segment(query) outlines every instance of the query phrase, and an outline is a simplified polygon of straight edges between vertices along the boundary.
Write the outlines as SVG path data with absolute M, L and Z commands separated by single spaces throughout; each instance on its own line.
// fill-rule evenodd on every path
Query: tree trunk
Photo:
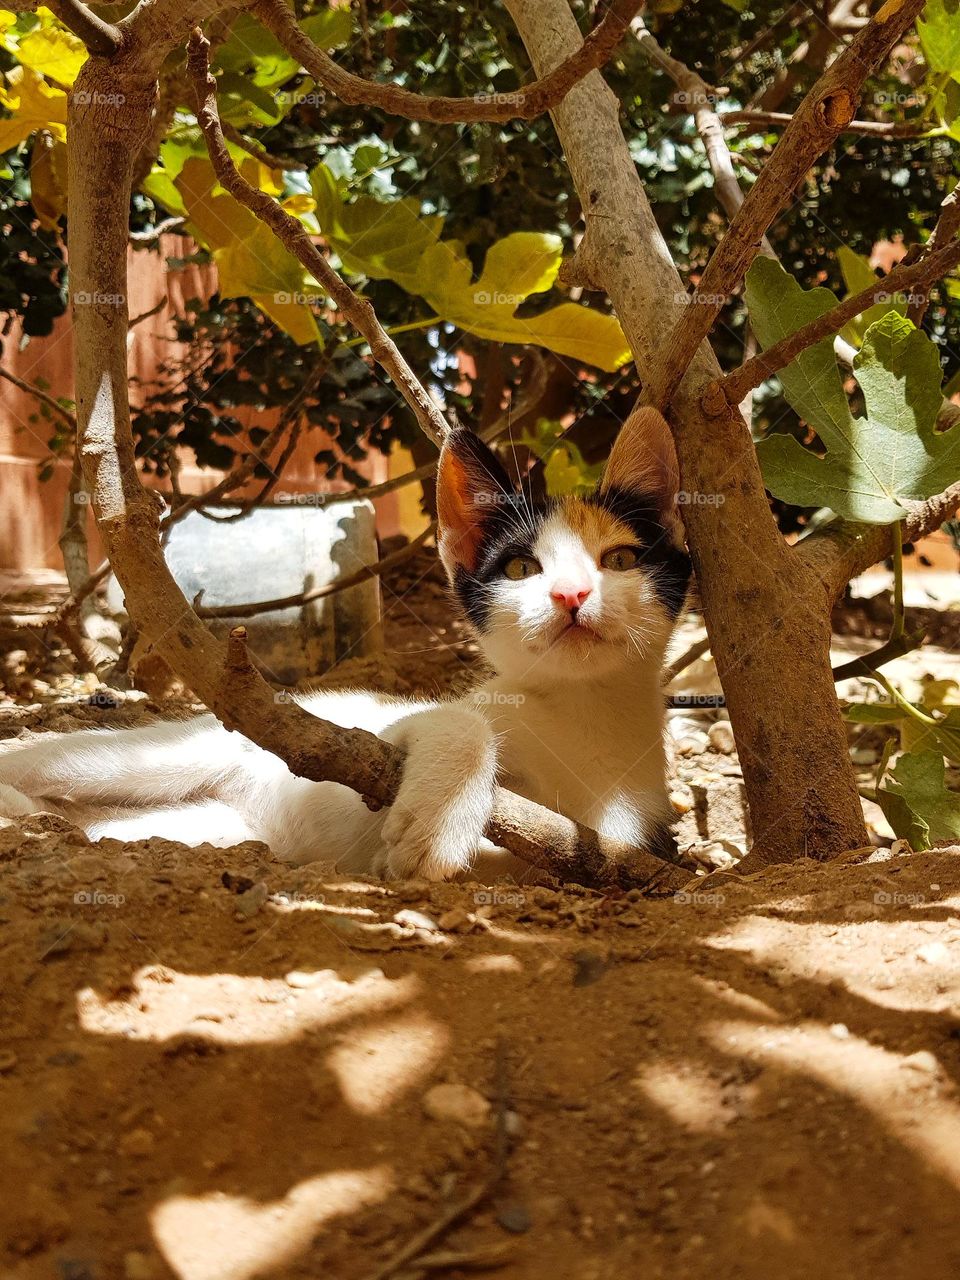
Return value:
M 787 548 L 771 516 L 750 432 L 736 409 L 716 419 L 706 417 L 699 397 L 721 371 L 712 349 L 704 342 L 671 403 L 670 412 L 681 470 L 682 512 L 703 601 L 706 623 L 742 761 L 755 843 L 750 862 L 786 861 L 804 855 L 820 859 L 866 843 L 866 830 L 832 678 L 829 657 L 831 600 L 821 581 Z M 552 113 L 585 215 L 587 229 L 573 268 L 582 284 L 607 291 L 628 338 L 644 383 L 658 356 L 658 345 L 687 303 L 687 292 L 653 216 L 618 122 L 618 102 L 596 70 L 574 87 Z M 567 0 L 506 0 L 538 76 L 550 70 L 574 50 L 581 38 Z

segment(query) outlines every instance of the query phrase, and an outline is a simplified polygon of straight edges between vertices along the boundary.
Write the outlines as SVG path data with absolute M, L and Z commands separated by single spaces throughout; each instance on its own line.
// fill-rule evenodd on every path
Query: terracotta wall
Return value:
M 39 465 L 50 456 L 51 425 L 38 416 L 36 399 L 0 378 L 0 569 L 14 572 L 61 567 L 58 543 L 69 473 L 69 461 L 59 460 L 49 481 L 39 480 Z M 213 269 L 192 267 L 174 273 L 165 271 L 165 256 L 187 256 L 191 243 L 178 235 L 163 238 L 161 253 L 130 250 L 128 311 L 132 318 L 144 314 L 165 298 L 162 309 L 131 329 L 129 359 L 131 378 L 148 382 L 155 377 L 158 364 L 176 357 L 178 345 L 171 341 L 171 318 L 187 298 L 211 294 L 216 277 Z M 69 315 L 62 316 L 49 337 L 31 340 L 19 350 L 16 331 L 4 339 L 3 367 L 30 384 L 42 379 L 51 395 L 73 398 L 73 323 Z M 326 443 L 316 432 L 306 433 L 285 470 L 281 488 L 287 492 L 316 492 L 331 488 L 312 458 Z M 378 524 L 382 537 L 400 531 L 413 534 L 423 525 L 417 512 L 416 487 L 378 501 Z M 414 467 L 404 450 L 388 459 L 378 455 L 360 468 L 373 483 Z M 186 465 L 181 479 L 188 493 L 211 489 L 222 473 Z M 100 550 L 92 536 L 92 556 Z M 270 424 L 259 414 L 258 425 Z

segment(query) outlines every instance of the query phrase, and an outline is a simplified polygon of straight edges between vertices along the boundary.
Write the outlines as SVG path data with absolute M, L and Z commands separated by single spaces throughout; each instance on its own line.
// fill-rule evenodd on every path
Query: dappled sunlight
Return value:
M 917 921 L 896 918 L 838 923 L 799 922 L 762 915 L 748 915 L 706 938 L 703 945 L 715 950 L 734 952 L 749 957 L 752 964 L 779 975 L 785 985 L 792 979 L 811 981 L 821 984 L 838 983 L 884 1008 L 905 1010 L 931 1007 L 931 986 L 936 994 L 935 1003 L 947 1009 L 955 1004 L 960 988 L 960 917 L 929 923 L 918 933 Z M 872 957 L 871 966 L 865 969 L 862 956 L 867 949 Z
M 323 1223 L 336 1216 L 353 1213 L 383 1200 L 393 1188 L 393 1180 L 384 1166 L 368 1171 L 339 1172 L 307 1179 L 294 1186 L 285 1196 L 268 1204 L 259 1204 L 246 1197 L 215 1192 L 198 1196 L 172 1195 L 158 1204 L 149 1217 L 156 1243 L 178 1280 L 253 1280 L 290 1263 L 307 1248 Z
M 795 1075 L 807 1076 L 826 1089 L 840 1093 L 870 1112 L 876 1122 L 960 1190 L 960 1105 L 953 1085 L 948 1083 L 936 1058 L 927 1051 L 911 1055 L 892 1052 L 857 1036 L 841 1035 L 820 1023 L 804 1023 L 788 1027 L 759 1026 L 743 1021 L 716 1022 L 704 1030 L 711 1042 L 722 1052 L 750 1055 L 755 1061 Z
M 312 1029 L 334 1026 L 345 1019 L 386 1012 L 412 1000 L 419 985 L 414 976 L 389 982 L 380 970 L 371 964 L 367 973 L 349 981 L 333 969 L 293 971 L 284 979 L 249 977 L 228 973 L 186 974 L 164 966 L 148 966 L 133 974 L 131 994 L 111 1000 L 89 987 L 79 989 L 76 998 L 79 1027 L 94 1034 L 155 1041 L 186 1034 L 200 1035 L 214 1042 L 231 1045 L 287 1042 Z M 255 1010 L 255 1016 L 241 1016 L 245 1009 Z
M 690 1063 L 664 1063 L 652 1064 L 640 1072 L 635 1083 L 647 1098 L 665 1111 L 672 1121 L 685 1130 L 702 1133 L 721 1132 L 734 1118 L 725 1105 L 722 1091 L 716 1081 Z
M 367 1115 L 382 1114 L 406 1092 L 422 1081 L 440 1061 L 450 1042 L 450 1030 L 422 1013 L 412 1013 L 375 1026 L 356 1030 L 348 1043 L 338 1044 L 328 1055 L 327 1064 L 339 1082 L 344 1098 L 357 1112 Z

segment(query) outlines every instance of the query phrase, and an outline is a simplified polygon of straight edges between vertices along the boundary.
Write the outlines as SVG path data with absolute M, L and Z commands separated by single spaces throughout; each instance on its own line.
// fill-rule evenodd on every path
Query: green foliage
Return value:
M 853 417 L 829 337 L 809 348 L 779 374 L 787 399 L 800 416 L 816 431 L 825 451 L 822 457 L 787 435 L 771 435 L 757 445 L 766 484 L 774 495 L 799 506 L 824 506 L 849 519 L 884 525 L 905 516 L 904 500 L 923 500 L 946 488 L 955 477 L 957 432 L 939 433 L 933 429 L 942 399 L 940 359 L 935 345 L 903 317 L 890 310 L 868 328 L 853 367 L 864 398 L 865 416 Z M 837 299 L 828 289 L 805 290 L 775 262 L 760 257 L 748 273 L 746 299 L 760 346 L 767 347 L 834 307 Z
M 532 432 L 525 433 L 520 440 L 543 464 L 543 476 L 547 494 L 552 497 L 575 494 L 580 495 L 593 492 L 603 470 L 603 463 L 591 465 L 585 460 L 581 451 L 573 441 L 563 438 L 564 428 L 562 423 L 545 419 L 538 419 Z
M 929 750 L 902 755 L 888 775 L 887 786 L 878 788 L 876 798 L 896 835 L 907 840 L 917 850 L 927 849 L 935 842 L 960 839 L 960 796 L 946 787 L 944 759 L 938 751 Z

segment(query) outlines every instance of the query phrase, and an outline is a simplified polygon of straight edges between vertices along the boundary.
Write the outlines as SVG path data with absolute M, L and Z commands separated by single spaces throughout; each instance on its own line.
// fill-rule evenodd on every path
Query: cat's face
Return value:
M 633 415 L 620 434 L 599 492 L 585 499 L 564 498 L 540 506 L 515 490 L 495 456 L 471 432 L 455 431 L 444 446 L 438 478 L 439 547 L 454 591 L 477 632 L 483 652 L 502 676 L 551 682 L 600 676 L 648 662 L 659 670 L 666 644 L 686 594 L 691 566 L 682 548 L 676 511 L 677 471 L 669 430 L 660 415 L 646 408 Z

